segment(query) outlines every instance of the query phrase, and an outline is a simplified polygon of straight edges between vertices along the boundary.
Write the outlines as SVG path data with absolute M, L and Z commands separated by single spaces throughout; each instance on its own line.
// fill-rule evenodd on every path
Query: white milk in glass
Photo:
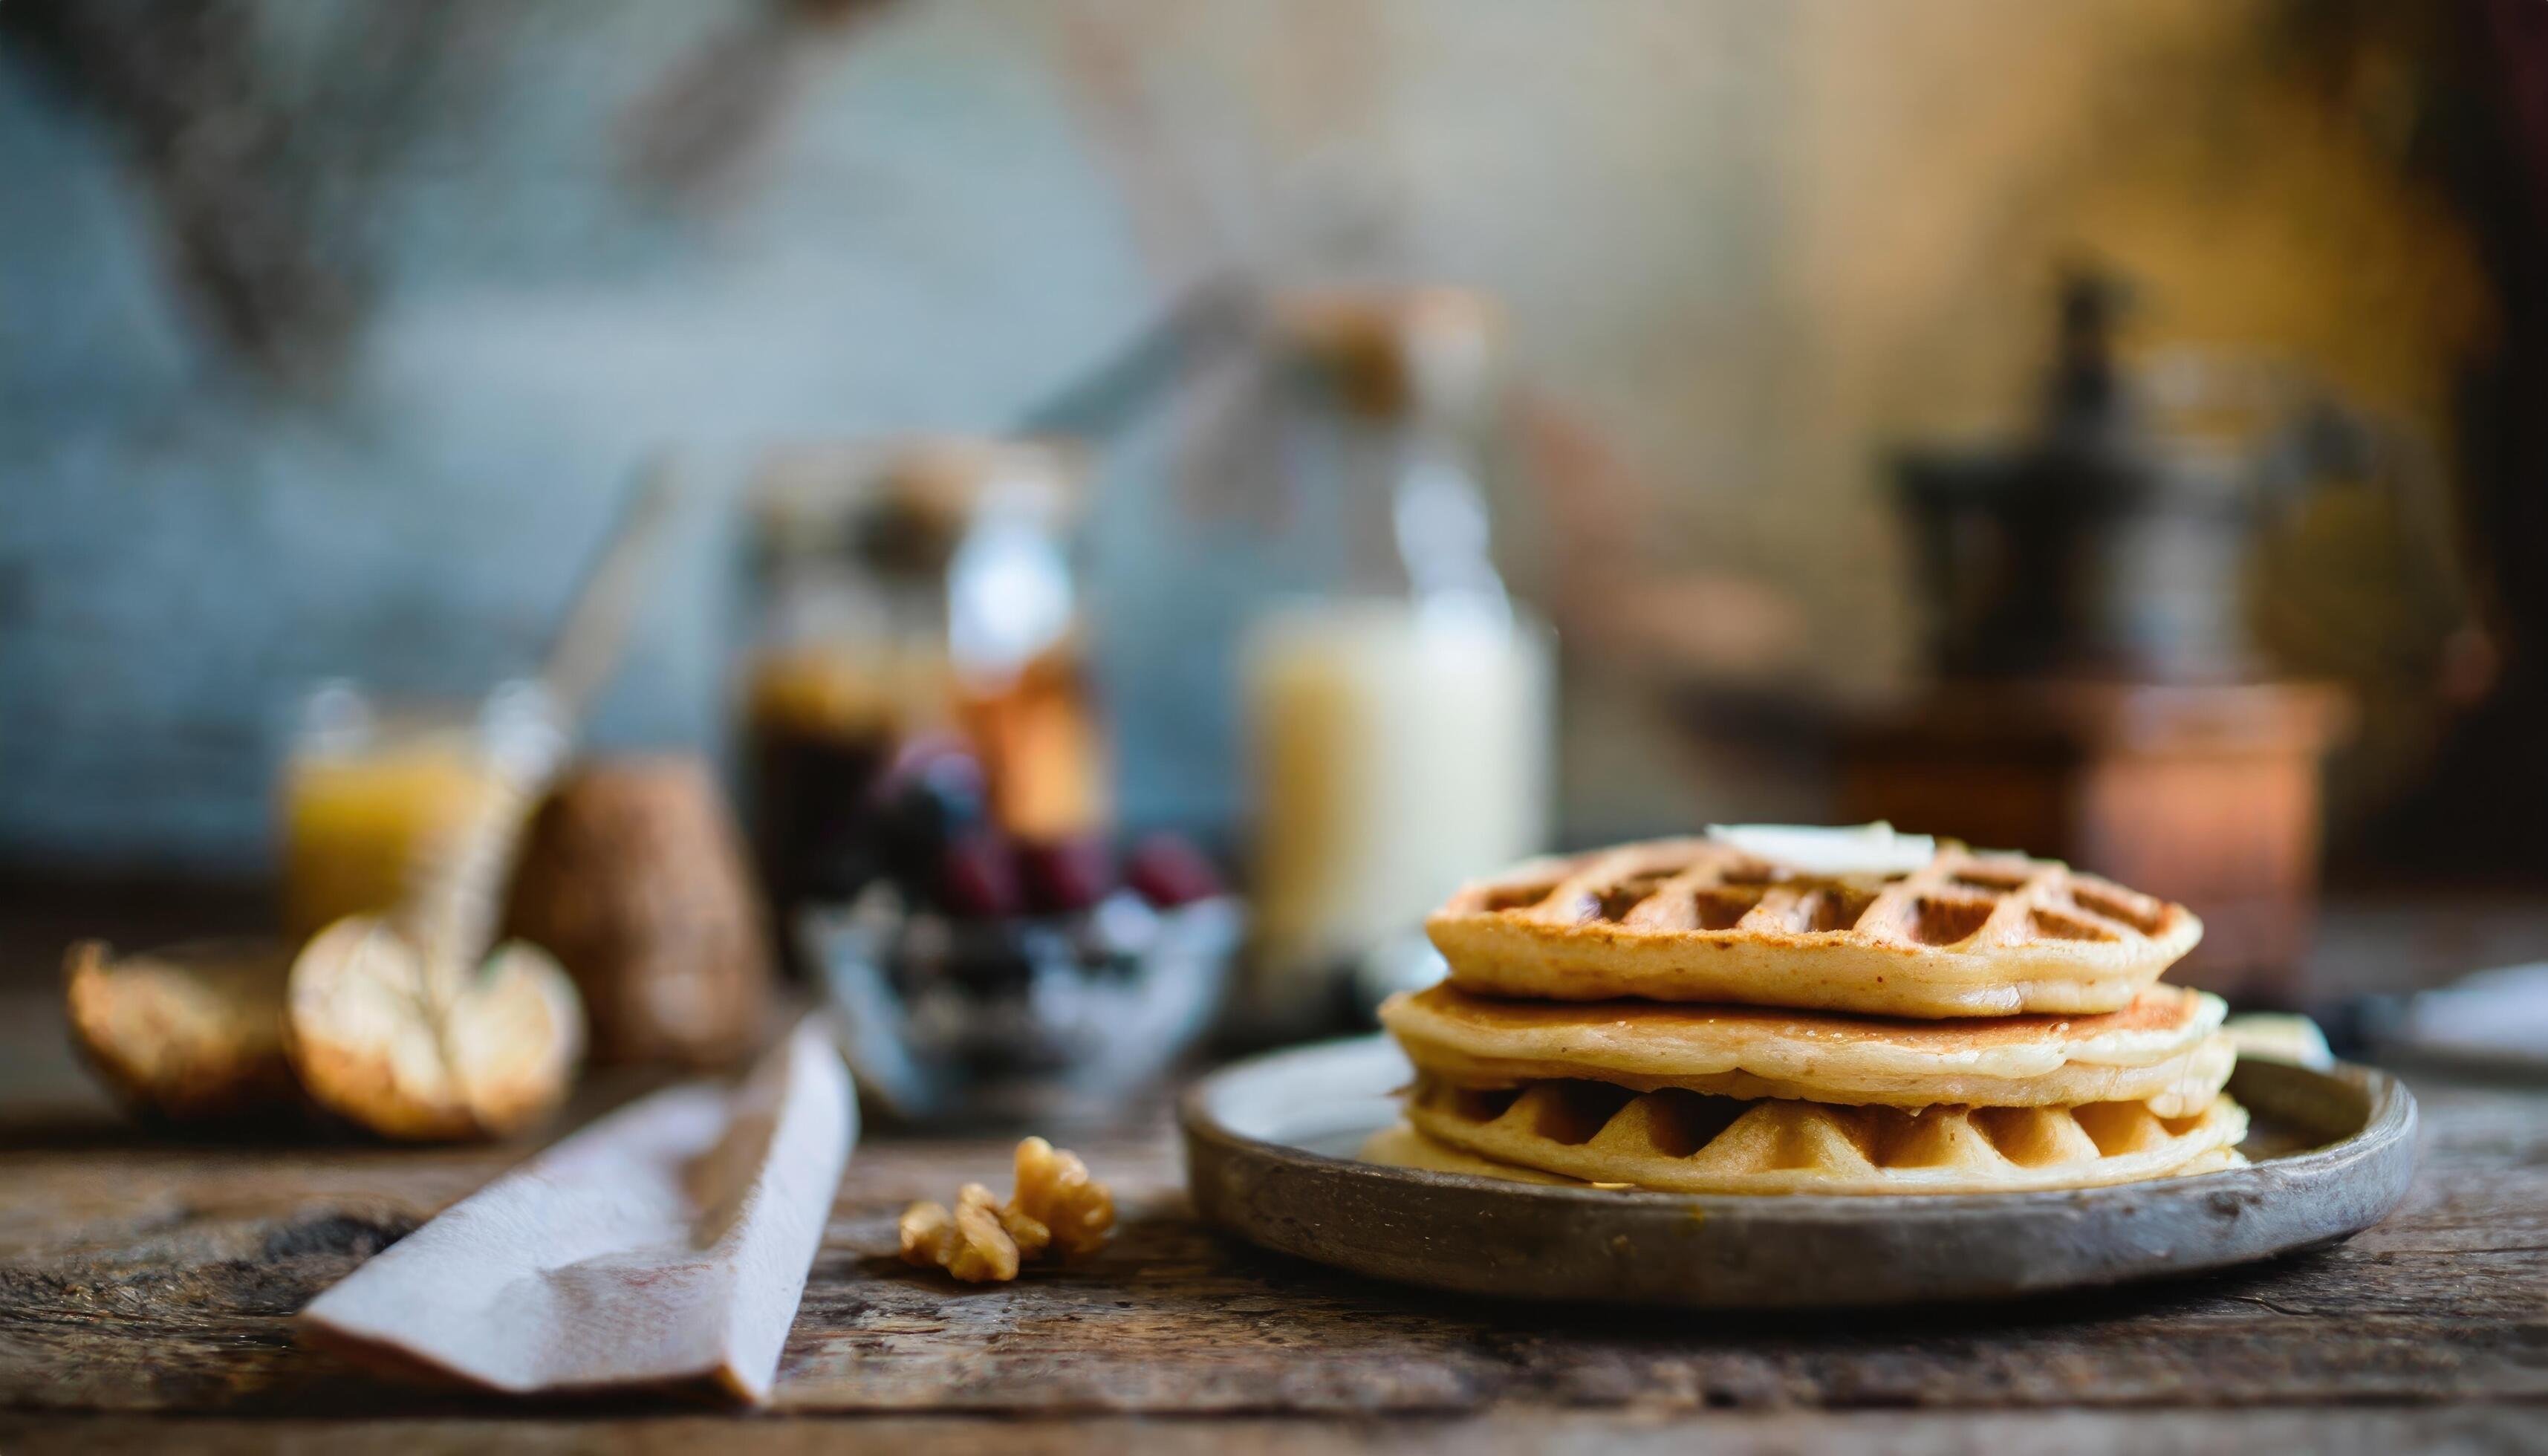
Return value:
M 1245 709 L 1252 757 L 1257 939 L 1254 1002 L 1272 1014 L 1324 1002 L 1338 969 L 1412 927 L 1458 883 L 1536 853 L 1545 845 L 1550 788 L 1552 675 L 1549 633 L 1528 618 L 1459 600 L 1373 597 L 1303 601 L 1279 607 L 1255 625 L 1245 657 Z

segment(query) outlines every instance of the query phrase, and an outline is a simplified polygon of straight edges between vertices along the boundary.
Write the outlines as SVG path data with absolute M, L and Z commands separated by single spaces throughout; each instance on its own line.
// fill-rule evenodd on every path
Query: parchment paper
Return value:
M 810 1018 L 733 1089 L 703 1082 L 655 1094 L 565 1139 L 449 1209 L 322 1294 L 301 1314 L 304 1339 L 394 1364 L 419 1364 L 489 1388 L 514 1393 L 696 1384 L 755 1405 L 768 1402 L 777 1363 L 859 1126 L 848 1077 L 821 1026 Z

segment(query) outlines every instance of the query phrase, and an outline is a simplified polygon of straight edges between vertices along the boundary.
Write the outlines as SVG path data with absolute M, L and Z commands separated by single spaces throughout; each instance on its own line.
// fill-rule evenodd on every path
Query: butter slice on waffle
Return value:
M 2247 1114 L 2226 1094 L 2188 1117 L 2161 1118 L 2140 1103 L 2102 1103 L 2066 1108 L 1853 1108 L 1786 1100 L 1739 1101 L 1671 1090 L 1643 1094 L 1595 1082 L 1555 1081 L 1497 1091 L 1462 1089 L 1420 1077 L 1407 1101 L 1406 1118 L 1415 1131 L 1439 1142 L 1495 1161 L 1586 1180 L 1695 1194 L 1957 1194 L 2054 1190 L 2126 1183 L 2227 1165 L 2213 1154 L 2233 1148 L 2246 1133 Z
M 1583 856 L 1531 862 L 1456 892 L 1426 923 L 1461 989 L 1488 995 L 1562 1000 L 1645 999 L 1687 1002 L 1731 1002 L 1924 1018 L 2119 1011 L 2199 941 L 2203 927 L 2191 911 L 2047 861 L 1971 851 L 1944 841 L 1925 867 L 1886 874 L 1816 875 L 1708 839 L 1648 842 Z
M 1391 998 L 1379 1016 L 1418 1070 L 1445 1084 L 1486 1089 L 1558 1079 L 1585 1079 L 1644 1091 L 1672 1088 L 1717 1096 L 1917 1108 L 1935 1105 L 2045 1106 L 2138 1101 L 2161 1117 L 2179 1117 L 2209 1107 L 2230 1074 L 2236 1053 L 2221 1029 L 2227 1007 L 2210 993 L 2162 984 L 2148 987 L 2122 1011 L 2094 1015 L 1897 1020 L 1741 1006 L 1682 1006 L 1641 1001 L 1522 1002 L 1473 996 L 1447 984 Z

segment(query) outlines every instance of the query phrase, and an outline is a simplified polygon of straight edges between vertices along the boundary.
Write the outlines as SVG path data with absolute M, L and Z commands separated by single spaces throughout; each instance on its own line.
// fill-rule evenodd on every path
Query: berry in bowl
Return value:
M 887 1115 L 912 1124 L 1056 1124 L 1103 1119 L 1151 1083 L 1211 1027 L 1240 936 L 1240 911 L 1207 857 L 1177 836 L 1149 835 L 1123 852 L 1100 834 L 1030 840 L 1006 834 L 991 820 L 979 771 L 961 751 L 925 743 L 908 748 L 876 787 L 880 873 L 845 905 L 808 908 L 795 928 L 838 1016 L 844 1048 L 867 1098 Z

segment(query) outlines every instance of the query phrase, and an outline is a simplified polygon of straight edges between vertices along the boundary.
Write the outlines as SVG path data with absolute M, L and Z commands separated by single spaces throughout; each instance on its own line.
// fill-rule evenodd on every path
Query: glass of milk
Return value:
M 1253 622 L 1240 657 L 1249 771 L 1255 931 L 1242 1008 L 1263 1038 L 1317 1030 L 1341 1016 L 1349 978 L 1405 980 L 1431 956 L 1419 939 L 1422 916 L 1461 882 L 1542 850 L 1549 828 L 1554 688 L 1551 633 L 1509 599 L 1491 556 L 1490 519 L 1469 447 L 1487 377 L 1487 317 L 1474 297 L 1428 292 L 1318 300 L 1291 330 L 1307 361 L 1330 366 L 1332 409 L 1298 454 L 1331 499 L 1315 503 L 1338 535 L 1338 589 L 1276 601 Z

